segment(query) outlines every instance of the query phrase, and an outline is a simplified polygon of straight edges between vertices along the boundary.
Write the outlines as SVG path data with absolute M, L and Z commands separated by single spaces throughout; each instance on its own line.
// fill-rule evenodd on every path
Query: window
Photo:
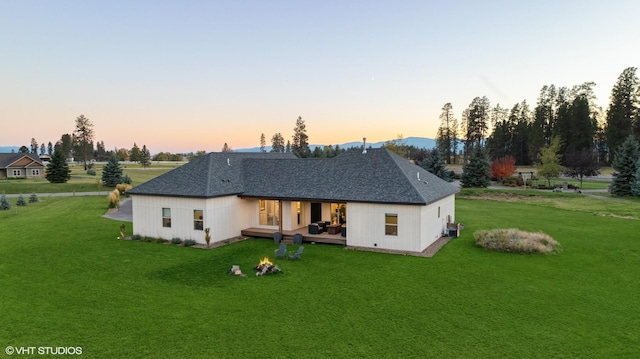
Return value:
M 169 208 L 162 208 L 162 226 L 164 227 L 171 228 L 171 209 Z
M 274 225 L 274 226 L 279 224 L 279 201 L 273 200 L 259 200 L 259 224 L 262 225 Z
M 398 224 L 398 218 L 397 214 L 393 214 L 387 213 L 385 215 L 385 235 L 390 235 L 397 236 Z
M 18 169 L 14 169 L 13 171 L 13 175 L 14 177 L 21 176 L 21 170 Z
M 201 210 L 194 210 L 194 229 L 197 230 L 203 230 L 203 211 Z
M 39 176 L 40 174 L 40 170 L 38 169 L 32 169 L 32 176 Z
M 330 207 L 331 213 L 331 223 L 334 224 L 346 224 L 346 203 L 331 203 Z

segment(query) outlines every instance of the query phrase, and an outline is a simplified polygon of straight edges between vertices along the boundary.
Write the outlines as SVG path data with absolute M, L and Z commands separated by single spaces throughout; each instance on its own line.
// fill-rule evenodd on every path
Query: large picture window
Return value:
M 162 208 L 162 226 L 165 227 L 170 228 L 171 226 L 171 209 L 169 208 Z
M 385 235 L 388 235 L 397 236 L 398 226 L 398 218 L 397 214 L 386 213 L 385 216 Z
M 194 210 L 194 229 L 197 230 L 203 230 L 204 226 L 203 225 L 203 211 L 201 210 Z
M 279 201 L 275 200 L 259 200 L 259 225 L 279 225 Z

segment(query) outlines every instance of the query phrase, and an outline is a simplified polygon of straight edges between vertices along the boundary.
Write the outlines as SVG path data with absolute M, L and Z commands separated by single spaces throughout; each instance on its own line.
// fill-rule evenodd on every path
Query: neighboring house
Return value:
M 253 228 L 275 231 L 291 231 L 308 234 L 309 225 L 320 221 L 344 225 L 348 230 L 343 238 L 346 245 L 351 246 L 421 252 L 446 232 L 447 223 L 455 221 L 455 194 L 458 188 L 386 149 L 369 149 L 365 151 L 352 149 L 332 159 L 299 159 L 291 154 L 277 153 L 211 153 L 133 188 L 128 193 L 132 196 L 134 234 L 151 237 L 192 239 L 204 244 L 204 228 L 211 228 L 211 241 L 215 242 L 238 236 L 245 230 Z
M 37 154 L 31 153 L 0 153 L 0 178 L 43 178 L 45 174 L 45 168 Z

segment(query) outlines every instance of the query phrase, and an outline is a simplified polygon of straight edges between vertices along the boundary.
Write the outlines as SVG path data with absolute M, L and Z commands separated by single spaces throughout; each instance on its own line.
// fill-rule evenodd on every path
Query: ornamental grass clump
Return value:
M 512 228 L 513 229 L 503 229 L 485 230 L 475 231 L 474 236 L 476 245 L 490 250 L 524 254 L 535 253 L 543 253 L 547 254 L 560 252 L 561 248 L 560 244 L 548 235 L 542 232 L 527 232 Z
M 109 193 L 108 197 L 109 203 L 109 208 L 118 208 L 120 199 L 120 194 L 119 190 L 115 189 L 113 191 Z

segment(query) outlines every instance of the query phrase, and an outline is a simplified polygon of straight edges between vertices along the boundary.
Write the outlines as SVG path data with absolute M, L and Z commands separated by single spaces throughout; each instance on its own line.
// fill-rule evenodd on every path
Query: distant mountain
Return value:
M 417 148 L 431 149 L 436 146 L 436 141 L 433 139 L 421 137 L 408 137 L 401 140 L 397 139 L 395 140 L 409 146 L 413 146 Z M 356 147 L 362 147 L 363 143 L 362 141 L 356 141 L 338 144 L 340 148 L 345 149 Z M 259 152 L 261 148 L 257 147 L 247 148 L 237 149 L 233 151 L 237 152 Z M 367 147 L 378 148 L 383 146 L 386 141 L 381 141 L 377 142 L 372 142 L 374 143 L 367 142 Z M 327 145 L 313 144 L 309 146 L 312 151 L 318 146 L 322 148 Z M 265 149 L 268 153 L 271 149 L 271 146 L 265 146 Z M 335 143 L 331 145 L 335 147 Z
M 19 151 L 20 147 L 18 146 L 0 146 L 0 153 L 12 153 L 12 152 L 16 153 Z

